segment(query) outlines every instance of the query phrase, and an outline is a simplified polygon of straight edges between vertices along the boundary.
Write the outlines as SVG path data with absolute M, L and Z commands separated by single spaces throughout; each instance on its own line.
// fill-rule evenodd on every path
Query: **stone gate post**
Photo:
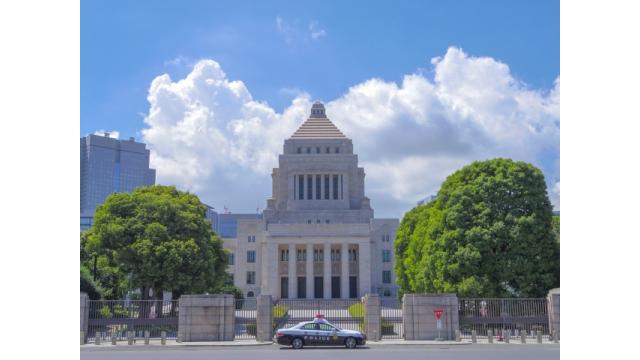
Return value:
M 377 341 L 381 340 L 381 303 L 380 298 L 378 294 L 369 293 L 365 295 L 364 300 L 364 330 L 367 336 L 367 339 L 373 341 Z
M 549 291 L 547 298 L 548 313 L 549 321 L 549 329 L 551 335 L 555 332 L 558 340 L 560 339 L 560 288 L 556 288 Z
M 273 337 L 273 304 L 271 295 L 261 295 L 263 294 L 257 296 L 257 314 L 256 319 L 257 325 L 256 341 L 272 341 Z
M 89 299 L 88 294 L 81 292 L 80 295 L 80 329 L 82 336 L 81 343 L 85 344 L 88 334 L 88 329 L 89 307 Z

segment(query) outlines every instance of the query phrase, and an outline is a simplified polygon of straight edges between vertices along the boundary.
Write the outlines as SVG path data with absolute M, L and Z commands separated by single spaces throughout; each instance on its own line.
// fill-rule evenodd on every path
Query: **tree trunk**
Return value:
M 163 313 L 162 309 L 163 305 L 163 291 L 159 289 L 156 293 L 154 290 L 156 300 L 156 304 L 155 308 L 156 318 L 158 318 L 162 317 L 162 313 Z
M 149 318 L 150 309 L 149 298 L 149 287 L 144 285 L 141 289 L 141 300 L 139 309 L 140 309 L 139 317 L 142 318 Z

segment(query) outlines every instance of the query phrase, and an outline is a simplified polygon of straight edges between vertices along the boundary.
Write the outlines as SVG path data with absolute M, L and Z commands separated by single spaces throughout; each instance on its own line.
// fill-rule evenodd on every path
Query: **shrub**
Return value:
M 364 318 L 365 313 L 364 308 L 364 304 L 360 303 L 357 303 L 352 305 L 348 307 L 348 312 L 351 317 L 358 318 Z

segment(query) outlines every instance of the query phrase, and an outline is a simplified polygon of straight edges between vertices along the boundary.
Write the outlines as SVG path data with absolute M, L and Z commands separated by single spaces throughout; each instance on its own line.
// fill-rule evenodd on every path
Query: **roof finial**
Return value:
M 320 101 L 316 101 L 312 106 L 311 111 L 310 118 L 326 118 L 325 110 L 324 106 Z

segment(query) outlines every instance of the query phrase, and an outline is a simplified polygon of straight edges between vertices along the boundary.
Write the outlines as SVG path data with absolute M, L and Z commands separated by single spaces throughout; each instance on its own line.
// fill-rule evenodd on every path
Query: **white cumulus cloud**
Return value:
M 378 216 L 400 216 L 420 199 L 436 192 L 447 175 L 471 161 L 499 157 L 506 157 L 531 162 L 543 168 L 548 181 L 554 188 L 549 191 L 554 204 L 559 208 L 559 170 L 557 166 L 559 153 L 559 78 L 551 90 L 532 89 L 514 78 L 507 65 L 489 57 L 472 57 L 457 48 L 450 48 L 444 56 L 432 60 L 433 79 L 419 73 L 405 75 L 400 84 L 375 78 L 353 86 L 341 97 L 326 102 L 328 116 L 354 143 L 354 148 L 366 173 L 367 193 Z M 228 206 L 234 211 L 254 211 L 256 207 L 263 207 L 271 189 L 270 170 L 277 166 L 283 143 L 307 117 L 312 101 L 307 93 L 301 91 L 281 114 L 265 103 L 255 99 L 242 81 L 228 79 L 218 63 L 213 60 L 203 60 L 183 79 L 174 80 L 165 74 L 154 79 L 149 89 L 148 100 L 150 104 L 143 136 L 152 150 L 152 164 L 157 170 L 158 183 L 171 184 L 196 192 L 206 202 L 217 207 Z

